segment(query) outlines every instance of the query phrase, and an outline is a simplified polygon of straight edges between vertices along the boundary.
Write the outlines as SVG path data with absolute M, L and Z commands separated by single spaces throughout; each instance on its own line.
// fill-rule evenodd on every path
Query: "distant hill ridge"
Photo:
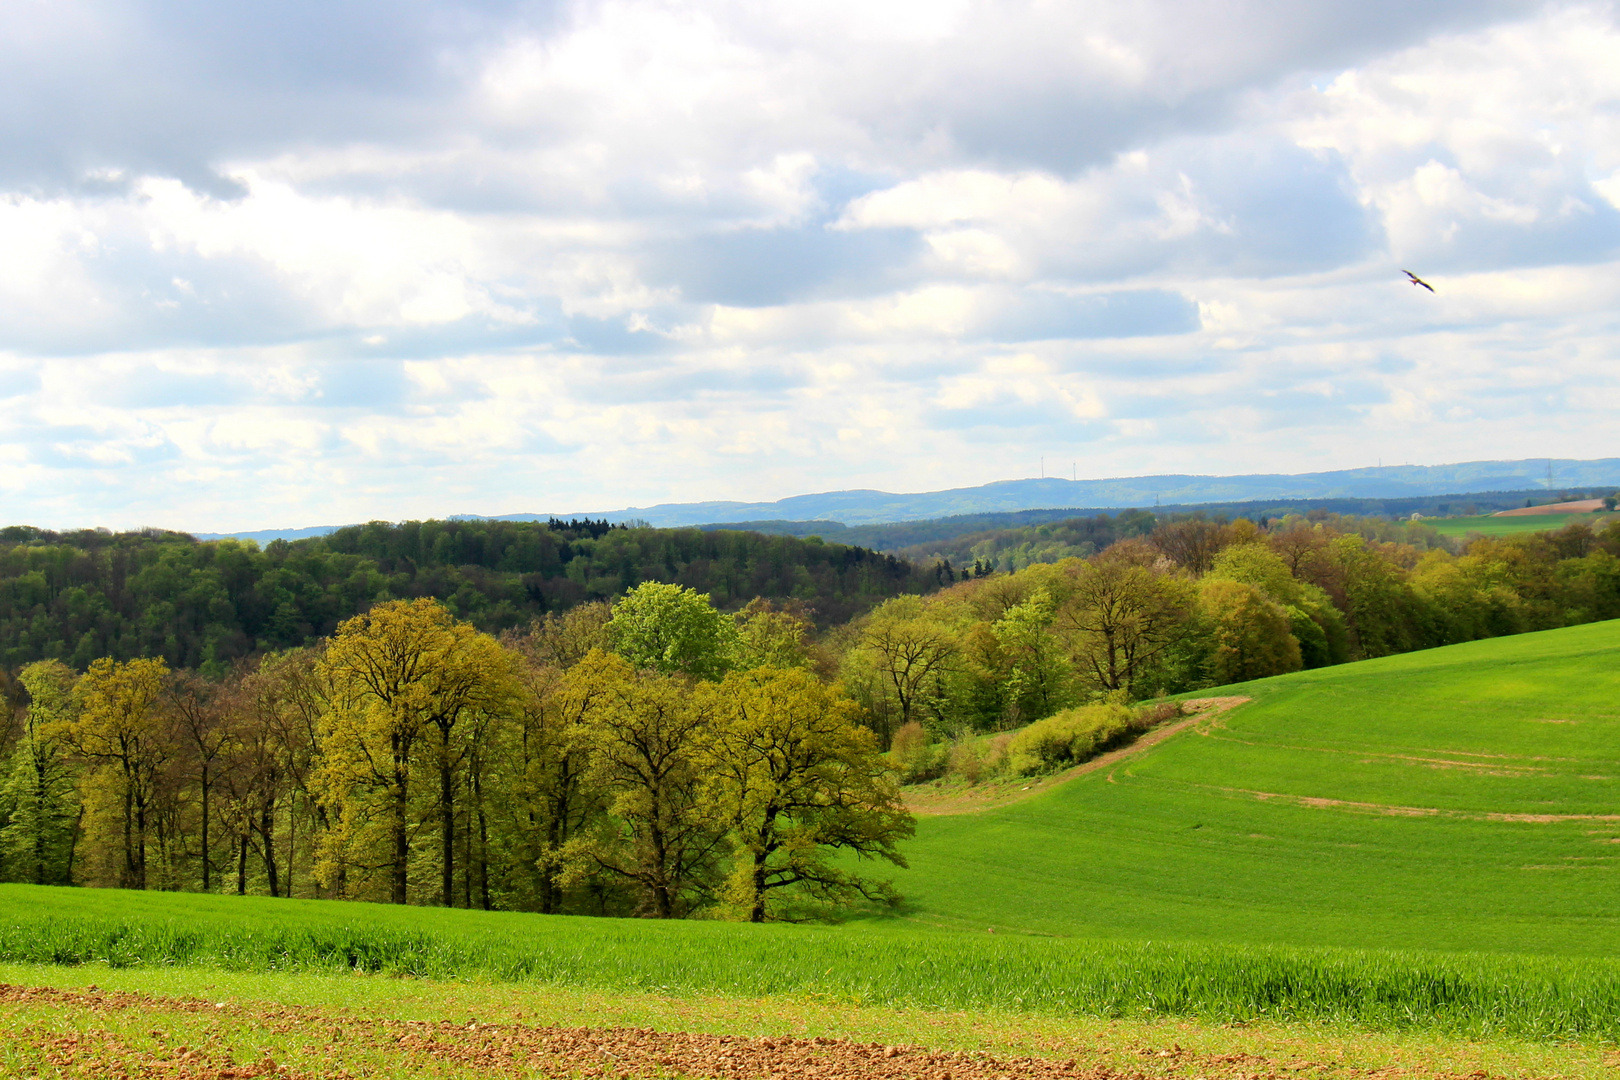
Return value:
M 1310 473 L 1219 476 L 1176 474 L 1075 481 L 1052 478 L 999 481 L 974 487 L 915 493 L 851 490 L 794 496 L 771 502 L 711 501 L 564 513 L 541 512 L 500 515 L 455 515 L 467 519 L 520 521 L 586 517 L 617 522 L 642 521 L 660 527 L 755 523 L 775 520 L 828 522 L 854 526 L 1039 509 L 1108 509 L 1283 499 L 1389 498 L 1432 496 L 1455 493 L 1620 485 L 1620 458 L 1586 460 L 1537 458 L 1512 461 L 1479 461 L 1429 466 L 1401 465 Z M 233 537 L 263 541 L 325 535 L 343 526 L 333 525 L 294 529 L 270 529 L 232 533 L 195 533 L 201 540 Z

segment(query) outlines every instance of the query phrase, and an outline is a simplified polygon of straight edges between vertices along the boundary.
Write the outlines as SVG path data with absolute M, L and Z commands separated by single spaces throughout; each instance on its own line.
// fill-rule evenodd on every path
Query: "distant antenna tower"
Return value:
M 1044 480 L 1044 456 L 1042 456 L 1040 460 L 1041 463 L 1040 468 L 1040 475 Z
M 1547 472 L 1546 486 L 1549 491 L 1553 488 L 1553 463 L 1552 459 L 1548 459 L 1547 464 Z

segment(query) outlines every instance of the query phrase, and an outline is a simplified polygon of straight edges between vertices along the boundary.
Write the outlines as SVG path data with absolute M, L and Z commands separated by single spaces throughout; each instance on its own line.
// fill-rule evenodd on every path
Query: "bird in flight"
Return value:
M 1402 270 L 1406 275 L 1412 284 L 1423 287 L 1432 293 L 1436 292 L 1431 286 L 1408 270 Z

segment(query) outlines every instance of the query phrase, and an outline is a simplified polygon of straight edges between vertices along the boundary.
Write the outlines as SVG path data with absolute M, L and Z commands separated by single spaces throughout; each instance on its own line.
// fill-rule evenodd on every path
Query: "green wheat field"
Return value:
M 0 961 L 16 964 L 327 974 L 348 971 L 659 994 L 794 998 L 858 1006 L 980 1010 L 1047 1015 L 1343 1022 L 1365 1030 L 1424 1030 L 1472 1037 L 1620 1039 L 1620 669 L 1620 622 L 1468 644 L 1270 679 L 1220 691 L 1254 699 L 1135 756 L 994 811 L 922 818 L 897 885 L 907 900 L 898 912 L 829 926 L 609 920 L 275 899 L 0 886 Z

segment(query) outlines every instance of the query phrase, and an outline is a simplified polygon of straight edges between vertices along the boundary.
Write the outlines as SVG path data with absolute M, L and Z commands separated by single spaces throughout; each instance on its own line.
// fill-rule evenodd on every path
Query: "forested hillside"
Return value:
M 849 526 L 834 520 L 763 520 L 699 526 L 705 529 L 738 529 L 802 537 L 813 536 L 924 560 L 947 554 L 956 563 L 973 544 L 992 534 L 1014 536 L 1044 525 L 1073 530 L 1080 521 L 1102 524 L 1118 517 L 1137 524 L 1119 529 L 1119 535 L 1136 535 L 1152 528 L 1152 521 L 1141 527 L 1143 513 L 1161 522 L 1201 516 L 1217 520 L 1244 518 L 1260 521 L 1299 516 L 1314 520 L 1352 518 L 1405 521 L 1414 513 L 1426 518 L 1471 517 L 1526 506 L 1608 496 L 1614 492 L 1612 487 L 1593 488 L 1537 489 L 1380 498 L 1271 499 L 1155 506 L 1150 509 L 1086 508 L 1074 507 L 960 515 L 935 519 Z
M 602 523 L 437 523 L 369 526 L 294 545 L 203 544 L 175 534 L 12 536 L 2 553 L 14 648 L 65 649 L 67 619 L 88 620 L 71 652 L 9 672 L 0 781 L 0 877 L 29 881 L 254 892 L 579 912 L 796 917 L 892 896 L 879 878 L 853 878 L 837 850 L 901 867 L 908 829 L 894 782 L 1026 776 L 1057 769 L 1162 718 L 1130 702 L 1462 641 L 1620 617 L 1620 523 L 1503 539 L 1446 540 L 1416 526 L 1362 520 L 1155 521 L 1145 514 L 1047 538 L 1074 548 L 1105 543 L 1124 520 L 1144 535 L 1119 537 L 1088 557 L 1037 562 L 1016 571 L 928 569 L 854 548 L 745 533 L 621 529 Z M 805 604 L 821 605 L 820 627 L 801 617 Z
M 524 625 L 540 614 L 620 594 L 642 581 L 657 580 L 694 587 L 727 609 L 759 596 L 800 602 L 821 623 L 841 622 L 891 595 L 932 590 L 940 584 L 936 571 L 857 547 L 750 533 L 630 528 L 599 522 L 428 521 L 348 527 L 321 538 L 257 546 L 232 540 L 202 542 L 183 534 L 156 531 L 55 533 L 21 526 L 0 530 L 0 665 L 11 667 L 50 657 L 82 669 L 99 657 L 161 656 L 174 666 L 218 671 L 231 660 L 258 652 L 297 647 L 331 634 L 339 622 L 380 600 L 435 597 L 459 617 L 488 632 Z
M 1232 519 L 1248 519 L 1259 522 L 1303 520 L 1348 535 L 1359 535 L 1368 541 L 1401 543 L 1422 550 L 1440 547 L 1457 554 L 1464 548 L 1461 540 L 1451 540 L 1427 522 L 1394 520 L 1387 516 L 1357 516 L 1317 508 L 1306 515 L 1289 512 L 1256 510 L 1240 513 L 1224 513 L 1167 509 L 1152 511 L 1135 509 L 1040 523 L 1015 524 L 920 541 L 895 549 L 894 555 L 928 566 L 943 561 L 982 574 L 993 570 L 1012 571 L 1036 564 L 1056 562 L 1066 558 L 1088 558 L 1121 539 L 1154 535 L 1170 536 L 1189 529 L 1218 526 Z

